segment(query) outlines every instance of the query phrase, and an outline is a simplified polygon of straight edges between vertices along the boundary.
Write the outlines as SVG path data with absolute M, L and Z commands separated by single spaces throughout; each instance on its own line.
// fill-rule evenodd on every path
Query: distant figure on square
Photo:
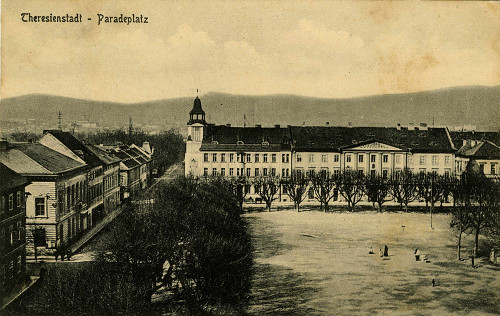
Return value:
M 388 257 L 389 256 L 388 253 L 388 247 L 386 244 L 384 247 L 384 255 L 383 253 L 384 257 Z
M 379 248 L 379 251 L 380 257 L 384 257 L 383 256 L 382 248 Z
M 420 254 L 421 256 L 420 251 L 417 247 L 417 249 L 415 249 L 415 254 L 414 252 L 415 258 L 416 261 L 420 261 Z
M 369 254 L 374 254 L 372 247 L 370 247 Z

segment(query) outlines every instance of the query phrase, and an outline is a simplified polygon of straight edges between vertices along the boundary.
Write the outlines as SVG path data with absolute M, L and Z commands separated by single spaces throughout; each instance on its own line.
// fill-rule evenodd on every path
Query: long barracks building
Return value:
M 254 127 L 233 127 L 229 125 L 207 124 L 200 100 L 197 96 L 189 118 L 185 160 L 185 174 L 197 176 L 241 176 L 254 177 L 272 175 L 285 177 L 290 175 L 293 169 L 305 174 L 313 172 L 324 172 L 335 174 L 347 169 L 356 170 L 367 175 L 377 174 L 388 177 L 393 173 L 407 168 L 416 173 L 431 172 L 443 175 L 453 175 L 463 172 L 463 168 L 457 170 L 456 157 L 457 151 L 452 136 L 447 128 L 431 128 L 424 125 L 409 127 L 352 127 L 312 126 L 262 127 L 258 125 Z M 489 142 L 488 145 L 500 149 L 497 145 Z M 488 171 L 495 173 L 494 167 L 489 167 Z

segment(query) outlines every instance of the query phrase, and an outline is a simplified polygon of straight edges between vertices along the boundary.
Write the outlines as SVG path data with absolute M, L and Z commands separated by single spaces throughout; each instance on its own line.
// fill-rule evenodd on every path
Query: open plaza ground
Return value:
M 253 240 L 255 251 L 255 270 L 249 313 L 257 315 L 266 314 L 281 314 L 304 315 L 318 314 L 339 315 L 367 314 L 430 315 L 500 315 L 500 267 L 492 265 L 485 260 L 476 260 L 477 268 L 472 268 L 469 256 L 473 243 L 473 236 L 465 238 L 462 257 L 468 259 L 458 263 L 456 236 L 449 227 L 450 215 L 437 213 L 433 217 L 433 229 L 430 228 L 430 214 L 393 212 L 381 213 L 367 211 L 359 212 L 329 212 L 309 211 L 299 212 L 288 210 L 276 212 L 255 212 L 246 214 Z M 417 247 L 428 262 L 416 261 L 414 253 Z M 378 250 L 388 245 L 390 255 L 386 258 L 380 256 Z M 371 246 L 375 254 L 368 254 Z M 433 288 L 432 279 L 436 282 Z

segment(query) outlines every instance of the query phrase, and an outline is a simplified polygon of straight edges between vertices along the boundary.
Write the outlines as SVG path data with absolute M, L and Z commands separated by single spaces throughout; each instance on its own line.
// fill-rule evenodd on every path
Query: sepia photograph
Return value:
M 0 152 L 0 315 L 500 315 L 500 1 L 449 1 L 177 0 L 115 1 L 93 0 L 3 0 L 0 4 L 1 19 Z

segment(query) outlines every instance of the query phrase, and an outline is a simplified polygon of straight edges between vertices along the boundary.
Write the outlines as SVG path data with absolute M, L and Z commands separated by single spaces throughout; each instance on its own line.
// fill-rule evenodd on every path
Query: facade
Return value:
M 457 151 L 456 169 L 459 174 L 463 173 L 468 168 L 472 168 L 476 171 L 483 173 L 488 178 L 500 179 L 500 146 L 499 146 L 488 140 L 484 141 L 470 140 L 464 140 L 463 146 Z
M 120 174 L 119 178 L 121 195 L 121 199 L 124 200 L 138 193 L 149 185 L 150 179 L 150 167 L 151 159 L 141 150 L 136 146 L 127 146 L 123 145 L 108 150 L 108 153 L 120 160 L 119 169 Z
M 80 225 L 82 231 L 87 229 L 93 226 L 104 217 L 104 207 L 103 203 L 104 195 L 103 183 L 104 179 L 104 166 L 100 159 L 79 140 L 70 133 L 57 130 L 46 130 L 39 142 L 44 145 L 72 159 L 88 165 L 89 169 L 86 179 L 87 183 L 86 199 L 81 201 L 82 209 L 80 213 Z
M 454 165 L 456 149 L 446 128 L 429 128 L 425 125 L 408 127 L 399 126 L 394 128 L 378 127 L 282 126 L 276 125 L 272 128 L 265 128 L 258 125 L 254 127 L 232 127 L 228 125 L 216 126 L 205 121 L 205 113 L 202 109 L 201 102 L 197 96 L 188 122 L 188 135 L 186 143 L 185 175 L 210 176 L 216 175 L 232 177 L 244 176 L 250 178 L 271 175 L 288 177 L 292 171 L 305 174 L 324 172 L 330 174 L 337 174 L 346 170 L 354 170 L 367 175 L 380 175 L 385 177 L 407 168 L 417 173 L 433 173 L 450 176 L 455 173 Z M 280 201 L 286 201 L 287 196 L 280 196 Z M 250 188 L 249 193 L 255 194 L 254 188 Z
M 0 151 L 0 162 L 32 182 L 26 188 L 26 231 L 27 253 L 32 255 L 35 251 L 42 252 L 51 252 L 57 248 L 70 244 L 82 232 L 87 228 L 85 203 L 88 192 L 88 183 L 87 178 L 89 166 L 82 162 L 68 157 L 41 144 L 35 143 L 20 143 L 8 144 L 3 145 Z
M 113 211 L 121 204 L 120 197 L 120 181 L 119 183 L 120 160 L 94 145 L 85 145 L 89 150 L 98 157 L 101 162 L 103 166 L 103 190 L 104 194 L 103 198 L 104 210 L 105 214 L 108 214 Z
M 26 178 L 18 174 L 1 163 L 0 164 L 0 197 L 0 304 L 11 289 L 22 284 L 26 277 L 25 262 L 26 241 L 25 236 L 25 189 L 29 182 Z M 2 142 L 2 146 L 8 145 Z

